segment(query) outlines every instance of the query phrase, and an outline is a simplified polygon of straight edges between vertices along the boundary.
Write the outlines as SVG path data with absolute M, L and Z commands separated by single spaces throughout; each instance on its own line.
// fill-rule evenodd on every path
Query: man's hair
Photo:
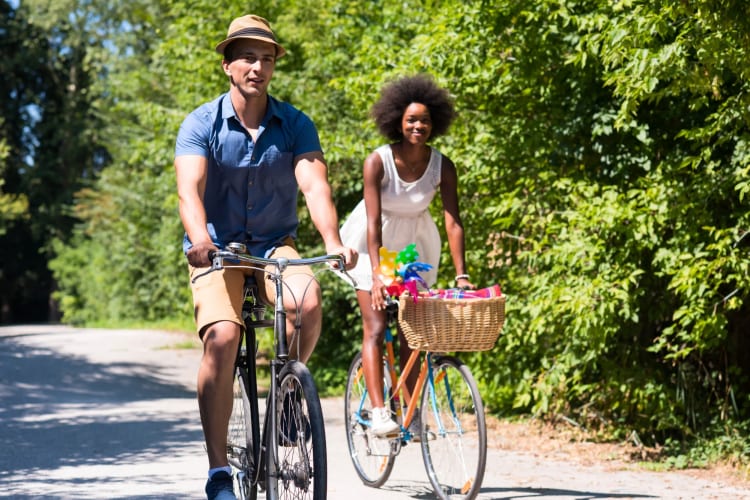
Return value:
M 237 57 L 237 52 L 239 45 L 240 40 L 235 40 L 225 46 L 224 51 L 224 60 L 230 62 L 234 61 Z M 278 47 L 274 46 L 275 52 L 276 57 L 278 58 L 279 51 Z

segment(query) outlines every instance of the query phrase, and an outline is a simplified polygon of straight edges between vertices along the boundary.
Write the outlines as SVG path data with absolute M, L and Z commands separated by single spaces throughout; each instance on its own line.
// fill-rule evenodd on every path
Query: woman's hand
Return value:
M 473 290 L 477 288 L 474 284 L 470 282 L 468 278 L 462 277 L 461 277 L 456 280 L 456 287 L 465 290 Z
M 388 297 L 388 293 L 387 288 L 380 278 L 376 275 L 373 275 L 373 283 L 371 291 L 371 302 L 373 310 L 384 310 L 386 306 L 386 298 Z

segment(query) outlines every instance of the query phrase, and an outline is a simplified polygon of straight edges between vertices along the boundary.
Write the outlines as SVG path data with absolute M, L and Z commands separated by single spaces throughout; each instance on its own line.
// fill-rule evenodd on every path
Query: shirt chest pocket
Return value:
M 226 169 L 245 168 L 250 167 L 253 162 L 252 153 L 252 144 L 246 134 L 236 131 L 228 133 L 218 141 L 217 140 L 213 149 L 215 158 L 217 164 L 222 170 Z
M 296 178 L 294 172 L 294 156 L 292 152 L 279 151 L 277 148 L 271 148 L 263 154 L 260 162 L 258 174 L 262 183 L 269 188 L 282 188 L 289 187 L 296 188 Z

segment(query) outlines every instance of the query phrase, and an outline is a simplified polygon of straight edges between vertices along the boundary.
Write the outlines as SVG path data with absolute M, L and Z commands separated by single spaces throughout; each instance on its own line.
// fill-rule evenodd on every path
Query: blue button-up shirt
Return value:
M 269 96 L 267 112 L 259 128 L 256 143 L 240 122 L 227 93 L 199 107 L 186 117 L 180 128 L 176 142 L 175 155 L 199 155 L 208 158 L 208 167 L 204 203 L 207 219 L 207 229 L 214 243 L 220 248 L 233 241 L 246 243 L 252 255 L 265 256 L 286 237 L 296 237 L 298 188 L 294 170 L 294 158 L 301 154 L 321 150 L 318 134 L 313 122 L 303 113 L 292 106 Z M 185 234 L 183 248 L 186 252 L 192 245 Z

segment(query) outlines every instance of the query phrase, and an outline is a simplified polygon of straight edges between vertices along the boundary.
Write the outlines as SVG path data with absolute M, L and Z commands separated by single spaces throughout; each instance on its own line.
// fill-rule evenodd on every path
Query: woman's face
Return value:
M 411 103 L 405 110 L 402 117 L 401 126 L 402 133 L 404 140 L 412 144 L 425 144 L 429 138 L 432 130 L 432 123 L 429 109 L 424 105 L 420 103 Z

